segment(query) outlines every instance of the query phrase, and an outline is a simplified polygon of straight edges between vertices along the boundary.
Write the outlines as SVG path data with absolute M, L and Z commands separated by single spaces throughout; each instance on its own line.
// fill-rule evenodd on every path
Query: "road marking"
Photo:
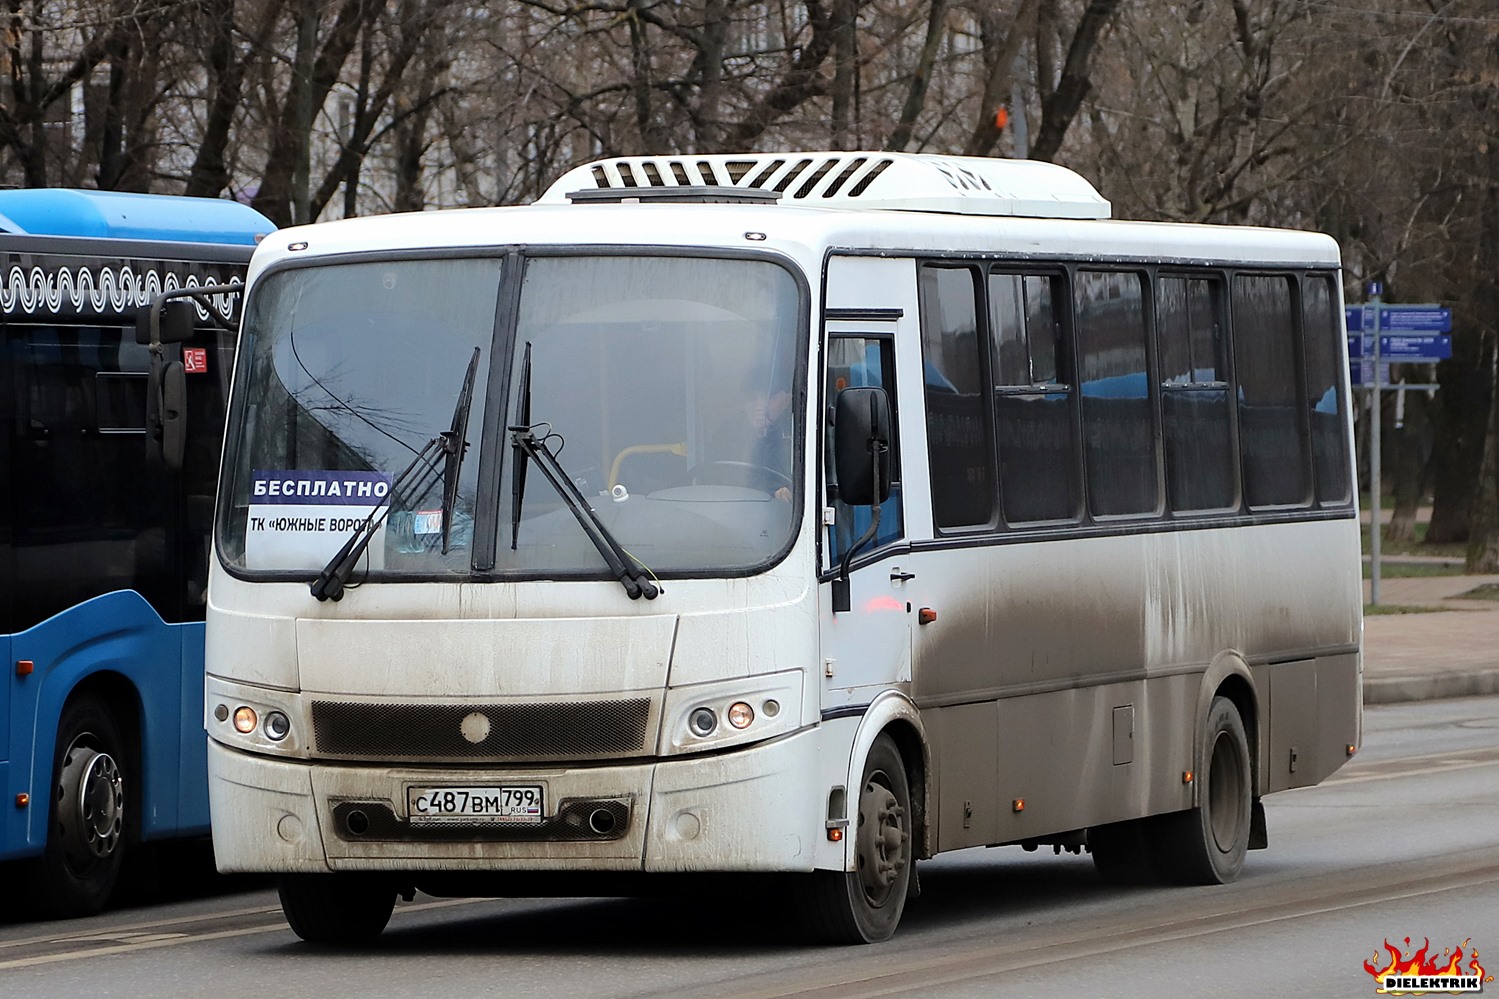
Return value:
M 283 918 L 273 923 L 241 928 L 203 933 L 178 933 L 134 934 L 125 930 L 157 925 L 179 925 L 186 922 L 217 920 L 229 916 L 280 913 L 280 906 L 260 907 L 165 920 L 82 936 L 62 934 L 48 937 L 32 938 L 31 943 L 69 943 L 110 942 L 110 945 L 0 961 L 0 971 L 18 969 L 111 955 L 144 951 L 194 942 L 227 939 L 280 931 L 291 932 Z M 437 900 L 404 905 L 397 910 L 397 914 L 439 909 L 494 901 L 489 898 L 461 898 Z M 29 941 L 12 941 L 6 945 L 12 946 Z
M 891 955 L 885 962 L 896 966 L 889 971 L 869 973 L 848 982 L 849 968 L 836 965 L 829 972 L 844 979 L 823 984 L 804 983 L 745 992 L 717 993 L 732 999 L 783 999 L 790 996 L 822 997 L 826 999 L 872 999 L 893 994 L 924 991 L 936 986 L 977 980 L 1038 967 L 1055 967 L 1058 953 L 1065 950 L 1068 962 L 1114 953 L 1136 947 L 1172 943 L 1248 927 L 1315 916 L 1498 882 L 1499 866 L 1492 863 L 1469 872 L 1451 871 L 1439 885 L 1433 877 L 1362 890 L 1356 897 L 1342 903 L 1318 904 L 1324 899 L 1312 898 L 1291 902 L 1270 902 L 1243 910 L 1231 910 L 1088 938 L 1089 925 L 1077 928 L 1078 939 L 1046 938 L 1043 942 L 986 947 L 957 954 L 934 956 L 913 964 L 910 954 Z
M 45 935 L 0 942 L 0 949 L 29 945 L 63 942 L 95 935 L 99 937 L 117 936 L 189 923 L 274 913 L 280 912 L 279 905 L 250 907 L 218 912 L 133 923 L 80 935 L 76 927 L 66 932 L 56 932 Z

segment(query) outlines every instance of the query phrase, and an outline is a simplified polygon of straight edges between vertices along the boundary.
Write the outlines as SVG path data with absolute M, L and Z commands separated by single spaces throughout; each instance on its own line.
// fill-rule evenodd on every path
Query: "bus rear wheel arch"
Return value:
M 71 698 L 63 710 L 58 726 L 48 796 L 47 836 L 43 854 L 26 866 L 37 911 L 46 916 L 63 917 L 91 915 L 101 911 L 110 898 L 120 874 L 130 817 L 128 803 L 134 798 L 133 760 L 115 717 L 100 698 L 87 694 Z
M 1212 700 L 1204 726 L 1204 736 L 1195 776 L 1198 786 L 1198 806 L 1156 818 L 1151 850 L 1157 868 L 1166 880 L 1188 884 L 1224 884 L 1236 880 L 1243 866 L 1250 839 L 1253 812 L 1253 789 L 1250 745 L 1238 706 L 1226 696 L 1217 696 Z

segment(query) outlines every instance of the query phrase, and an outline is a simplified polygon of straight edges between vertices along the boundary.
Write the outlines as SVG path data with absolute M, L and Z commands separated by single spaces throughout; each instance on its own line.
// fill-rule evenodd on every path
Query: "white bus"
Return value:
M 928 156 L 822 153 L 608 159 L 567 173 L 536 205 L 359 219 L 284 231 L 259 246 L 250 269 L 219 493 L 208 621 L 206 702 L 213 832 L 220 869 L 276 873 L 288 922 L 307 941 L 355 941 L 381 932 L 399 895 L 611 894 L 705 873 L 772 875 L 817 938 L 876 942 L 896 930 L 918 860 L 978 844 L 1086 850 L 1105 876 L 1228 883 L 1266 839 L 1262 795 L 1323 780 L 1355 753 L 1361 738 L 1361 589 L 1338 248 L 1326 235 L 1264 229 L 1109 221 L 1110 206 L 1077 174 L 1043 163 Z

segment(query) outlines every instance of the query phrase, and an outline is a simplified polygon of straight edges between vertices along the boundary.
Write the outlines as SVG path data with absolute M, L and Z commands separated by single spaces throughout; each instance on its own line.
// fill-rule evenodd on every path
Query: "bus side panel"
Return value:
M 167 833 L 185 835 L 208 834 L 210 823 L 207 777 L 207 736 L 201 721 L 204 717 L 205 667 L 205 627 L 202 621 L 169 626 L 180 640 L 180 715 L 176 723 L 180 738 L 178 775 L 179 779 L 177 827 Z
M 58 726 L 65 702 L 80 684 L 109 673 L 125 680 L 135 704 L 108 703 L 122 721 L 138 716 L 141 770 L 137 777 L 141 794 L 140 833 L 146 839 L 179 833 L 178 798 L 182 782 L 205 783 L 204 770 L 185 775 L 181 766 L 179 687 L 184 666 L 183 628 L 166 625 L 139 593 L 118 591 L 83 602 L 13 637 L 13 655 L 35 662 L 35 672 L 16 685 L 13 734 L 16 744 L 34 748 L 28 760 L 14 760 L 20 785 L 16 790 L 31 793 L 32 807 L 2 810 L 8 815 L 4 857 L 37 854 L 45 844 L 52 762 Z M 201 680 L 197 680 L 198 700 L 201 704 Z

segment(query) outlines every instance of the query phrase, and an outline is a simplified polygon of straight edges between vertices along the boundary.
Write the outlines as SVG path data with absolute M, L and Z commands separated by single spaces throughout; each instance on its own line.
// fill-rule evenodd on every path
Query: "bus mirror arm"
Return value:
M 834 614 L 851 610 L 849 567 L 854 556 L 876 538 L 880 522 L 882 504 L 890 495 L 892 479 L 889 462 L 891 416 L 887 393 L 880 387 L 856 387 L 842 390 L 837 397 L 834 411 L 835 457 L 840 498 L 847 506 L 866 505 L 872 507 L 869 528 L 844 552 L 832 591 Z
M 849 568 L 853 557 L 876 537 L 881 519 L 881 504 L 872 504 L 870 523 L 867 529 L 845 552 L 841 561 L 839 575 L 832 583 L 833 613 L 848 612 L 851 608 L 851 595 L 849 579 Z M 881 469 L 889 446 L 885 441 L 870 439 L 872 473 L 876 492 L 879 488 Z

